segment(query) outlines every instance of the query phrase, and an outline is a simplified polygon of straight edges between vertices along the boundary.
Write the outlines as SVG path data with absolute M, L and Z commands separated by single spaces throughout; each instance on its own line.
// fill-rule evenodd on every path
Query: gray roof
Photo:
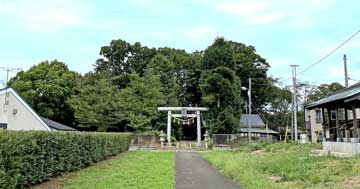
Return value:
M 249 121 L 249 123 L 250 123 L 252 127 L 265 127 L 265 125 L 263 121 L 259 115 L 257 114 L 242 114 L 241 117 L 240 121 L 243 126 L 246 126 L 247 125 L 247 121 Z
M 344 100 L 345 100 L 360 94 L 360 82 L 347 88 L 332 94 L 326 97 L 314 102 L 307 105 L 307 108 L 311 109 L 319 106 L 325 104 L 330 103 L 336 101 L 340 101 L 344 102 Z
M 273 130 L 269 129 L 268 128 L 268 132 L 266 129 L 252 128 L 251 129 L 251 133 L 256 133 L 265 134 L 269 133 L 270 134 L 277 134 L 279 133 Z M 240 128 L 240 132 L 242 133 L 246 133 L 248 132 L 248 128 Z
M 52 130 L 65 131 L 78 131 L 75 129 L 65 125 L 51 120 L 43 117 L 40 118 L 46 123 L 44 124 L 48 125 Z

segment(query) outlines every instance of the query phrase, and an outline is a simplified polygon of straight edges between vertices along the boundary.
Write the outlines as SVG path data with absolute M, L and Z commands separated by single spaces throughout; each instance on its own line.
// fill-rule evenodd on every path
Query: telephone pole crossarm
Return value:
M 22 71 L 22 69 L 20 68 L 14 68 L 4 67 L 0 67 L 0 70 L 5 71 L 6 71 L 6 82 L 5 86 L 6 86 L 9 80 L 9 72 L 15 72 Z

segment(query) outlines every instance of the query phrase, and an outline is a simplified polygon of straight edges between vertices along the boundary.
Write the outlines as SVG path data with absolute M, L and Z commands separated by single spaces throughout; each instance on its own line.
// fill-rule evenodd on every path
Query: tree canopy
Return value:
M 311 90 L 309 95 L 308 97 L 308 101 L 311 102 L 316 101 L 329 95 L 333 93 L 341 90 L 345 88 L 345 87 L 340 84 L 341 83 L 334 82 L 330 84 L 322 84 L 316 87 L 312 90 Z
M 271 103 L 275 111 L 284 112 L 288 107 L 288 92 L 274 87 L 271 79 L 267 75 L 269 65 L 266 60 L 257 53 L 255 48 L 242 43 L 226 40 L 221 37 L 215 39 L 211 45 L 203 50 L 189 53 L 184 50 L 166 47 L 154 48 L 147 47 L 138 42 L 132 44 L 122 39 L 113 40 L 107 45 L 100 48 L 100 56 L 94 65 L 94 71 L 81 75 L 69 70 L 65 64 L 56 60 L 50 62 L 44 61 L 27 71 L 19 73 L 9 82 L 26 100 L 41 115 L 69 125 L 76 126 L 81 130 L 100 131 L 146 131 L 163 128 L 166 117 L 155 109 L 159 106 L 207 106 L 211 110 L 205 114 L 204 124 L 211 133 L 238 133 L 240 115 L 244 110 L 244 101 L 247 97 L 247 92 L 241 90 L 241 86 L 248 86 L 248 79 L 252 78 L 257 86 L 252 89 L 254 114 Z M 275 94 L 276 98 L 270 98 L 269 89 Z
M 74 71 L 70 71 L 64 63 L 56 60 L 51 61 L 44 61 L 32 67 L 27 71 L 22 71 L 20 72 L 8 82 L 8 85 L 14 88 L 36 112 L 43 116 L 65 124 L 74 125 L 74 114 L 70 107 L 66 102 L 74 94 L 76 83 L 76 79 L 81 76 Z

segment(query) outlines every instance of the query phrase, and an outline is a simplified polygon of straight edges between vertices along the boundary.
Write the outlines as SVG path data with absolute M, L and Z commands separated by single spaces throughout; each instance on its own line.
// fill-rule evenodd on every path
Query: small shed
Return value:
M 247 138 L 249 130 L 248 125 L 249 123 L 251 126 L 250 133 L 251 131 L 251 136 L 260 140 L 268 140 L 265 138 L 271 138 L 271 142 L 272 141 L 276 140 L 279 133 L 266 127 L 266 126 L 259 114 L 242 114 L 241 116 L 240 123 L 241 121 L 240 135 Z
M 252 128 L 263 128 L 265 127 L 265 123 L 264 122 L 258 114 L 242 114 L 241 117 L 240 121 L 242 126 L 246 125 L 247 127 L 248 123 L 250 124 Z

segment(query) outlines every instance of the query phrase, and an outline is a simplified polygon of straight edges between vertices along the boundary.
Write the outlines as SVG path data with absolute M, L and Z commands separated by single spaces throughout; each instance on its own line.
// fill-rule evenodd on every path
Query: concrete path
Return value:
M 176 189 L 237 189 L 241 188 L 240 186 L 229 179 L 222 174 L 216 169 L 206 161 L 202 159 L 198 153 L 194 152 L 176 152 Z

